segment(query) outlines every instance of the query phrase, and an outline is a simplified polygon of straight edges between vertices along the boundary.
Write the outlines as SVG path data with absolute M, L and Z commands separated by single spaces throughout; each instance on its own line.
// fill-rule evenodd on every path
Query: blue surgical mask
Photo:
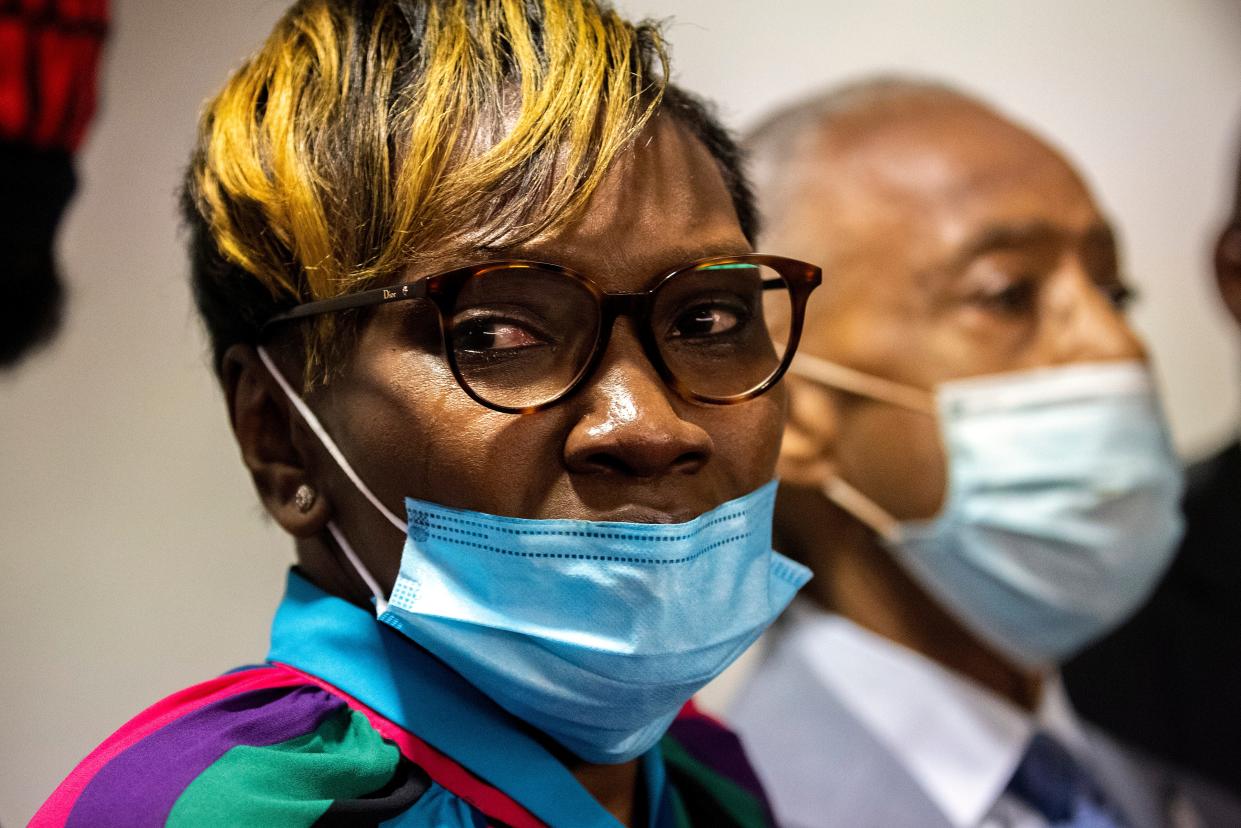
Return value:
M 875 529 L 902 567 L 966 627 L 1018 664 L 1036 668 L 1061 662 L 1124 620 L 1145 599 L 1170 562 L 1183 527 L 1179 504 L 1182 480 L 1148 368 L 1138 361 L 1083 364 L 954 381 L 939 386 L 933 398 L 925 392 L 867 376 L 812 358 L 799 357 L 792 370 L 824 384 L 936 416 L 947 458 L 948 486 L 941 512 L 929 521 L 897 521 L 862 493 L 837 477 L 824 482 L 827 497 Z
M 320 441 L 363 495 L 406 536 L 398 578 L 386 598 L 338 528 L 328 524 L 337 543 L 375 595 L 377 617 L 438 657 L 506 710 L 545 733 L 584 760 L 597 763 L 623 763 L 651 749 L 687 700 L 729 665 L 772 623 L 810 576 L 808 569 L 771 550 L 775 481 L 681 524 L 660 524 L 520 519 L 451 508 L 407 498 L 405 521 L 396 517 L 370 491 L 311 412 L 260 348 L 260 357 Z

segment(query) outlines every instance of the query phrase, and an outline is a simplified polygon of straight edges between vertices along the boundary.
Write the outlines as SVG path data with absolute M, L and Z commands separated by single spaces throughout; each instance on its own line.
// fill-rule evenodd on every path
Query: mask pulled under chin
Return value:
M 1062 662 L 1119 624 L 1146 598 L 1171 561 L 1184 524 L 1179 507 L 1182 479 L 1148 367 L 1136 361 L 1083 364 L 954 381 L 940 386 L 933 400 L 948 464 L 948 490 L 940 514 L 927 521 L 898 521 L 863 493 L 837 477 L 823 483 L 824 496 L 872 528 L 906 571 L 974 634 L 1023 667 L 1043 668 Z M 847 390 L 914 409 L 917 391 L 885 381 L 875 392 L 852 371 Z M 796 372 L 827 385 L 838 376 L 810 357 L 810 368 L 793 363 Z M 904 389 L 902 399 L 893 399 L 893 389 Z
M 398 578 L 386 597 L 336 525 L 328 524 L 335 541 L 374 594 L 377 618 L 433 653 L 510 713 L 538 728 L 588 763 L 620 763 L 637 757 L 654 746 L 687 700 L 737 658 L 770 625 L 810 577 L 809 570 L 771 550 L 771 531 L 776 485 L 774 481 L 679 525 L 509 518 L 406 499 L 406 520 L 397 519 L 370 491 L 308 407 L 260 347 L 260 358 L 322 444 L 362 494 L 406 536 Z

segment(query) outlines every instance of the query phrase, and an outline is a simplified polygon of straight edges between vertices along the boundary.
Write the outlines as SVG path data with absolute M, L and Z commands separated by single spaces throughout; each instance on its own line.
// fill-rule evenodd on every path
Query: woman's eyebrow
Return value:
M 722 239 L 714 241 L 689 243 L 660 248 L 656 251 L 636 251 L 626 258 L 634 264 L 626 266 L 636 274 L 660 275 L 695 261 L 708 258 L 742 255 L 753 252 L 752 248 L 746 241 L 735 239 Z
M 666 252 L 660 258 L 676 259 L 668 266 L 675 267 L 688 262 L 710 257 L 740 255 L 752 252 L 750 245 L 744 242 L 735 240 L 730 240 L 675 248 Z
M 741 255 L 753 252 L 752 247 L 746 242 L 737 238 L 711 242 L 697 242 L 665 247 L 655 251 L 641 250 L 625 251 L 605 267 L 610 271 L 621 270 L 635 276 L 658 276 L 694 261 L 707 258 Z M 599 275 L 600 263 L 583 259 L 573 253 L 566 255 L 558 254 L 554 244 L 534 245 L 488 251 L 486 258 L 495 259 L 520 259 L 542 261 L 569 267 L 588 276 Z

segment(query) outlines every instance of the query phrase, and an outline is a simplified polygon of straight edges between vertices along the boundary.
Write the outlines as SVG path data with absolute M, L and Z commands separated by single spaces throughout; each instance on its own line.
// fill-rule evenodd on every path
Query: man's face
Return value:
M 629 318 L 618 319 L 608 350 L 594 375 L 575 395 L 548 410 L 526 415 L 499 414 L 471 400 L 457 384 L 444 360 L 434 314 L 424 303 L 397 303 L 381 308 L 364 329 L 345 376 L 311 398 L 311 402 L 359 474 L 394 513 L 404 515 L 404 496 L 506 516 L 652 522 L 681 522 L 758 487 L 772 478 L 783 424 L 785 397 L 781 387 L 749 402 L 727 407 L 686 403 L 665 386 L 643 352 Z M 638 152 L 612 169 L 580 219 L 562 231 L 507 252 L 508 256 L 563 264 L 585 274 L 610 293 L 648 289 L 655 277 L 699 257 L 749 252 L 721 175 L 708 152 L 676 124 L 662 119 L 637 141 Z M 306 448 L 318 458 L 316 474 L 346 535 L 386 587 L 396 577 L 402 540 L 308 438 Z M 401 277 L 405 281 L 476 259 L 444 261 Z
M 767 242 L 774 248 L 824 265 L 824 284 L 812 302 L 802 350 L 872 374 L 930 391 L 947 380 L 1078 362 L 1142 358 L 1144 353 L 1112 299 L 1123 295 L 1114 236 L 1081 181 L 1060 157 L 1028 134 L 970 105 L 950 103 L 923 104 L 906 114 L 840 125 L 803 158 L 799 187 Z M 945 490 L 945 463 L 934 418 L 885 404 L 811 388 L 799 381 L 792 418 L 794 431 L 813 432 L 815 419 L 828 424 L 818 438 L 834 472 L 866 493 L 898 519 L 927 518 L 938 512 Z

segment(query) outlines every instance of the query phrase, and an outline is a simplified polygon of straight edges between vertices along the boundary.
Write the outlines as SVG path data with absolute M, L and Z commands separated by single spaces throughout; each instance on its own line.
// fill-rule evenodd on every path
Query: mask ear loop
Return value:
M 898 544 L 903 536 L 899 521 L 861 491 L 837 476 L 833 476 L 823 483 L 822 492 L 829 500 L 873 530 L 888 544 Z
M 339 467 L 356 487 L 379 512 L 404 535 L 408 527 L 379 500 L 356 472 L 335 443 L 312 410 L 294 390 L 277 367 L 262 345 L 256 347 L 259 358 L 295 409 Z M 354 551 L 334 521 L 329 520 L 327 525 L 331 535 L 372 593 L 375 599 L 377 615 L 383 615 L 387 610 L 388 603 L 376 580 Z
M 867 374 L 845 366 L 800 352 L 789 369 L 795 374 L 823 385 L 934 417 L 936 413 L 935 396 L 923 390 Z M 877 533 L 886 543 L 897 544 L 903 536 L 900 522 L 868 496 L 838 476 L 833 476 L 824 482 L 821 489 L 825 497 Z
M 808 354 L 798 353 L 789 369 L 797 375 L 830 387 L 932 416 L 936 416 L 937 410 L 934 395 L 921 389 L 878 377 Z

